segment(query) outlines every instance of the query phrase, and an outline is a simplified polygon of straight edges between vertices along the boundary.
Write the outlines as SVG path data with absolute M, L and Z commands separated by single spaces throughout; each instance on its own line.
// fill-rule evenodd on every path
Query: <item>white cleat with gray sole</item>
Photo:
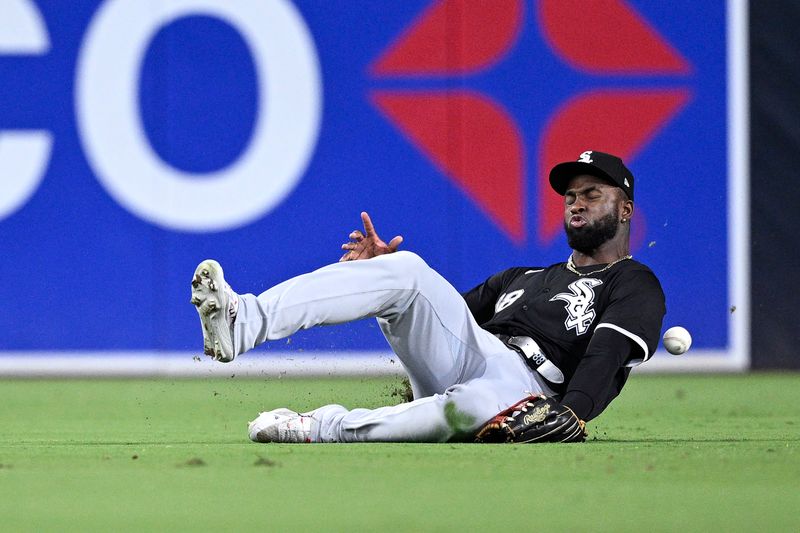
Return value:
M 254 420 L 250 422 L 248 427 L 250 439 L 255 442 L 267 443 L 271 442 L 280 443 L 311 443 L 311 425 L 313 420 L 311 414 L 302 414 L 285 408 L 281 408 L 262 413 Z
M 223 270 L 217 261 L 209 259 L 200 263 L 196 268 L 192 282 L 192 290 L 191 303 L 196 307 L 200 317 L 203 332 L 204 344 L 204 353 L 211 356 L 217 361 L 226 362 L 232 361 L 235 356 L 232 339 L 232 327 L 238 308 L 238 297 L 225 281 Z

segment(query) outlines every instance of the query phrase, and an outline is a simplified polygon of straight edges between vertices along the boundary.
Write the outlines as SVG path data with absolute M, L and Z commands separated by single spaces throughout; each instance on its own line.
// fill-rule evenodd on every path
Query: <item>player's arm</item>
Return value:
M 615 376 L 625 358 L 626 349 L 617 336 L 603 332 L 592 339 L 592 347 L 575 375 L 579 379 L 571 381 L 569 390 L 561 402 L 542 395 L 528 397 L 498 414 L 481 427 L 474 440 L 479 443 L 583 442 L 586 438 L 585 422 L 603 410 L 598 405 L 606 406 L 612 397 L 608 395 L 609 390 L 617 390 L 612 384 Z M 617 358 L 606 356 L 616 354 Z
M 494 315 L 496 303 L 514 272 L 520 269 L 510 269 L 491 276 L 485 281 L 462 295 L 466 302 L 473 316 L 478 324 L 483 324 L 491 319 Z
M 608 307 L 599 318 L 594 333 L 585 353 L 568 384 L 562 402 L 572 408 L 584 421 L 597 417 L 617 395 L 625 381 L 629 368 L 647 360 L 656 349 L 665 310 L 664 297 L 660 284 L 651 272 L 642 270 L 629 273 L 625 280 L 619 280 Z
M 363 234 L 360 230 L 355 230 L 349 234 L 350 241 L 340 246 L 345 252 L 340 259 L 339 262 L 367 259 L 377 256 L 395 252 L 403 240 L 402 236 L 395 236 L 388 244 L 380 239 L 369 216 L 366 212 L 361 212 L 361 218 L 364 228 Z
M 581 420 L 588 421 L 598 416 L 619 392 L 616 382 L 618 373 L 623 372 L 625 363 L 632 356 L 632 348 L 631 341 L 620 333 L 610 329 L 600 329 L 595 332 L 585 354 L 569 382 L 567 389 L 562 399 L 562 403 L 572 409 Z

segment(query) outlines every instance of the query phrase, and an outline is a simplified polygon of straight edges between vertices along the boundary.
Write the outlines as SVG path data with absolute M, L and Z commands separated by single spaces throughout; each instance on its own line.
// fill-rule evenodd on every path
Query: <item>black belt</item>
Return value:
M 510 348 L 519 353 L 530 368 L 540 374 L 544 379 L 553 384 L 560 385 L 564 383 L 564 374 L 558 367 L 549 360 L 536 342 L 532 338 L 525 336 L 511 336 L 499 334 L 494 335 Z

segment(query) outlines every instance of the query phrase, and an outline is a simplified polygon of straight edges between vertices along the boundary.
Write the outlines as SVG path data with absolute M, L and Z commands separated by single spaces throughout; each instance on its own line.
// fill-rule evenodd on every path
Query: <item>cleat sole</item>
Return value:
M 222 294 L 218 289 L 225 286 L 223 269 L 215 260 L 205 260 L 196 268 L 191 284 L 192 288 L 191 303 L 195 306 L 200 317 L 204 341 L 204 353 L 221 362 L 228 362 L 234 359 L 231 330 L 226 315 L 220 310 L 228 308 L 227 297 L 223 290 Z

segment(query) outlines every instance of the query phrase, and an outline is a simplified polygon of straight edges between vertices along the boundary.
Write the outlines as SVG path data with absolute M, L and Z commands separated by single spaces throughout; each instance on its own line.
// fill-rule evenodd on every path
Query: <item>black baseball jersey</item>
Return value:
M 546 267 L 521 267 L 508 269 L 493 276 L 463 295 L 477 322 L 485 329 L 496 334 L 529 336 L 537 342 L 550 360 L 564 373 L 565 381 L 557 392 L 571 406 L 585 419 L 596 417 L 620 391 L 632 367 L 650 358 L 658 345 L 666 301 L 661 286 L 651 269 L 632 259 L 619 262 L 607 270 L 600 271 L 606 264 L 577 268 L 584 275 L 580 276 L 566 269 L 566 262 Z

